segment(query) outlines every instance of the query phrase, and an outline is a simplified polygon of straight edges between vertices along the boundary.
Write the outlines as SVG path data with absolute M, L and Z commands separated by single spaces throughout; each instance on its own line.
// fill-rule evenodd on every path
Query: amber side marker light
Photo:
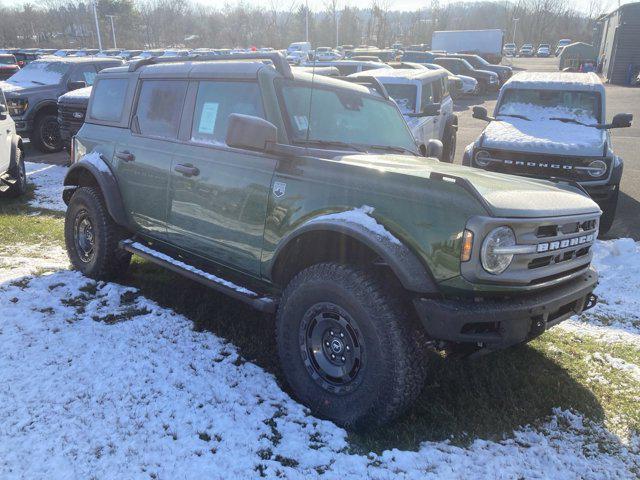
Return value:
M 471 255 L 473 243 L 473 232 L 468 230 L 464 230 L 462 238 L 461 259 L 462 262 L 466 262 L 471 259 Z

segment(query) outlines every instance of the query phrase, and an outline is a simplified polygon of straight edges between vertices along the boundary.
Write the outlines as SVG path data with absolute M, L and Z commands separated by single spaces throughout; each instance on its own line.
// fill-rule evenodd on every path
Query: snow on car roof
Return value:
M 405 69 L 381 68 L 379 69 L 369 70 L 348 75 L 351 77 L 373 76 L 379 79 L 402 79 L 417 80 L 427 78 L 437 78 L 445 76 L 448 76 L 448 72 L 444 69 L 440 70 L 422 69 Z
M 504 89 L 511 88 L 522 88 L 537 89 L 560 90 L 568 88 L 572 90 L 587 90 L 591 91 L 596 90 L 602 91 L 604 88 L 600 79 L 595 73 L 553 72 L 519 72 L 508 80 L 503 86 Z

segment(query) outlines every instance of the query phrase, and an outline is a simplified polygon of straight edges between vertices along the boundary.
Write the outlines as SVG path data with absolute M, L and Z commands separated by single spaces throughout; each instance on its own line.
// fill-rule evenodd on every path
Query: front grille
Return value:
M 63 137 L 68 139 L 75 135 L 82 126 L 83 125 L 86 111 L 86 107 L 82 106 L 83 107 L 68 105 L 58 105 L 58 118 L 60 125 L 61 132 Z
M 548 178 L 553 177 L 563 180 L 579 182 L 602 180 L 608 178 L 611 166 L 609 158 L 601 157 L 581 157 L 539 154 L 494 150 L 487 150 L 492 160 L 484 169 L 502 173 L 530 176 L 538 178 Z M 587 167 L 595 160 L 603 160 L 607 166 L 606 173 L 599 177 L 594 177 L 581 168 Z

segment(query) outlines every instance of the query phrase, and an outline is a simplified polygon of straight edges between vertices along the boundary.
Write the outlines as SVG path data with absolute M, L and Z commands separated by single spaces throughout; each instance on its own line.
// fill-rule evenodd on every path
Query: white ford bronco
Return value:
M 452 163 L 455 155 L 458 121 L 457 117 L 453 112 L 453 103 L 448 88 L 448 78 L 449 74 L 446 70 L 414 69 L 377 69 L 350 75 L 352 77 L 359 77 L 368 76 L 376 78 L 385 88 L 390 96 L 398 105 L 418 144 L 425 149 L 431 139 L 440 140 L 443 144 L 443 149 L 440 160 Z

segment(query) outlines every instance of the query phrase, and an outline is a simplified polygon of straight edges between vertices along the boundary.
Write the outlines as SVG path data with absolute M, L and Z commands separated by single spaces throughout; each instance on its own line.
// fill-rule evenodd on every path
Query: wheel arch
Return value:
M 340 221 L 325 220 L 309 222 L 288 235 L 277 248 L 266 272 L 266 276 L 279 285 L 284 286 L 295 274 L 313 264 L 325 261 L 341 261 L 348 263 L 376 262 L 381 266 L 387 266 L 405 290 L 421 293 L 438 293 L 439 289 L 429 270 L 409 247 L 395 238 L 389 238 L 356 223 Z
M 52 114 L 57 116 L 57 103 L 50 100 L 45 100 L 47 101 L 42 101 L 37 104 L 36 105 L 33 110 L 33 117 L 34 121 L 40 115 L 44 112 Z
M 93 186 L 99 190 L 106 204 L 107 210 L 115 222 L 122 226 L 127 226 L 129 222 L 124 205 L 115 176 L 107 163 L 102 159 L 101 155 L 87 155 L 69 168 L 64 180 L 63 200 L 68 205 L 72 195 L 78 187 L 89 186 Z
M 11 144 L 11 162 L 15 161 L 17 151 L 20 150 L 22 155 L 23 160 L 24 160 L 25 154 L 23 143 L 23 141 L 21 137 L 17 135 L 13 135 L 12 137 Z

